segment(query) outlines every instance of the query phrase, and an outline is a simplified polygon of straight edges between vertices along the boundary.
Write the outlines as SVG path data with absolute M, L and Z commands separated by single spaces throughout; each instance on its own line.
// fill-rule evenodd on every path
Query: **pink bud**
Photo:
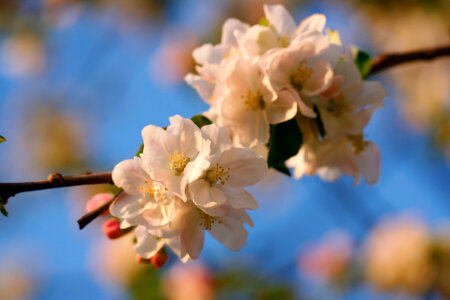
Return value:
M 86 211 L 89 212 L 94 211 L 105 203 L 111 200 L 114 196 L 113 194 L 109 193 L 101 193 L 94 195 L 86 204 Z M 107 215 L 109 214 L 109 210 L 101 214 L 102 215 Z
M 111 239 L 115 239 L 120 237 L 125 234 L 125 232 L 121 230 L 119 221 L 113 218 L 106 220 L 102 225 L 102 229 L 104 233 L 107 237 Z
M 159 269 L 164 266 L 167 262 L 168 261 L 168 257 L 167 253 L 163 247 L 161 250 L 157 252 L 154 256 L 150 258 L 150 261 L 153 266 L 155 269 Z

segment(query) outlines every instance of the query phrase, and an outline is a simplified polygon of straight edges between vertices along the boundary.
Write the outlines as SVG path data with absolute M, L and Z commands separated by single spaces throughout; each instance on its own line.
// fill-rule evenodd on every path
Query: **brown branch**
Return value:
M 114 196 L 114 198 L 109 201 L 105 203 L 97 209 L 90 212 L 81 217 L 77 222 L 78 222 L 79 227 L 80 231 L 82 229 L 99 216 L 104 212 L 108 210 L 113 201 L 123 194 L 123 191 L 120 192 Z
M 368 75 L 372 75 L 376 73 L 390 68 L 401 64 L 418 61 L 425 60 L 431 60 L 440 57 L 446 56 L 450 56 L 450 45 L 440 47 L 428 49 L 424 49 L 413 51 L 398 53 L 391 53 L 381 54 L 375 57 L 372 61 L 371 69 Z
M 83 185 L 98 184 L 113 184 L 112 179 L 111 173 L 105 173 L 89 174 L 74 176 L 63 176 L 58 173 L 48 175 L 48 179 L 46 180 L 28 182 L 12 183 L 0 183 L 0 201 L 4 204 L 6 204 L 9 198 L 14 196 L 19 193 L 47 189 L 66 187 Z

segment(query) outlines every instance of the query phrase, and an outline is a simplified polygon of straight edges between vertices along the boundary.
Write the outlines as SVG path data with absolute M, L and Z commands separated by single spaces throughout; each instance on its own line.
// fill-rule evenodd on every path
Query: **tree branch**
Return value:
M 440 57 L 446 56 L 450 56 L 450 45 L 439 47 L 436 48 L 424 49 L 413 51 L 397 53 L 391 53 L 381 54 L 373 58 L 372 62 L 371 69 L 368 75 L 372 75 L 381 71 L 391 68 L 400 64 L 418 61 L 425 60 L 431 60 Z
M 9 198 L 19 193 L 47 189 L 66 187 L 83 185 L 96 184 L 113 184 L 112 179 L 111 173 L 107 173 L 87 174 L 75 176 L 63 176 L 57 172 L 53 174 L 49 175 L 47 180 L 35 181 L 31 182 L 9 183 L 0 183 L 0 199 L 1 203 L 6 204 Z

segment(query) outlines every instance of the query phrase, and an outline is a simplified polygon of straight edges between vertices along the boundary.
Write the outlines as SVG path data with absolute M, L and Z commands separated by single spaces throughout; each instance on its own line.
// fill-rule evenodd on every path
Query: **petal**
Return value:
M 186 251 L 193 260 L 198 258 L 203 247 L 204 241 L 204 228 L 199 224 L 200 222 L 199 217 L 197 212 L 194 211 L 186 215 L 185 226 L 181 234 L 181 243 L 185 245 Z
M 313 72 L 311 78 L 306 81 L 301 92 L 306 95 L 311 96 L 317 95 L 326 90 L 331 85 L 333 77 L 333 72 L 331 64 L 327 61 L 321 61 L 316 63 L 313 68 Z
M 139 158 L 135 157 L 135 159 L 131 159 L 125 160 L 116 165 L 113 170 L 112 174 L 112 178 L 115 185 L 119 187 L 124 189 L 126 193 L 133 195 L 142 195 L 141 187 L 145 182 L 145 181 L 150 179 L 148 174 L 143 170 L 141 166 L 141 162 Z
M 321 14 L 314 14 L 304 19 L 303 20 L 299 25 L 296 30 L 296 35 L 304 35 L 314 31 L 322 32 L 324 30 L 326 22 L 326 18 L 325 15 Z
M 146 259 L 150 258 L 156 254 L 164 245 L 164 240 L 155 236 L 149 234 L 144 227 L 138 226 L 135 231 L 137 242 L 136 246 L 134 248 L 137 254 Z
M 225 203 L 226 202 L 226 198 L 224 194 L 221 189 L 217 187 L 217 184 L 212 184 L 205 180 L 200 179 L 196 181 L 189 184 L 189 191 L 193 202 L 198 206 L 203 209 L 207 209 L 217 207 Z
M 229 249 L 233 251 L 237 251 L 241 249 L 245 245 L 248 234 L 242 223 L 237 220 L 233 218 L 227 217 L 221 217 L 219 222 L 215 222 L 212 226 L 209 232 L 216 240 L 220 242 Z
M 195 158 L 201 148 L 203 142 L 202 135 L 199 128 L 192 120 L 182 117 L 178 115 L 175 115 L 169 118 L 170 124 L 166 130 L 167 134 L 167 144 L 169 149 L 171 153 L 175 150 L 179 152 L 184 154 L 191 159 Z
M 210 103 L 214 87 L 214 85 L 210 82 L 199 76 L 190 73 L 185 76 L 184 80 L 191 86 L 195 89 L 200 96 L 205 102 Z
M 297 91 L 290 86 L 289 86 L 284 89 L 286 92 L 285 96 L 290 95 L 290 97 L 294 99 L 296 103 L 301 114 L 307 117 L 311 118 L 315 118 L 316 114 L 313 109 L 308 106 L 300 97 Z
M 284 89 L 278 93 L 278 98 L 274 102 L 270 103 L 266 103 L 266 110 L 269 123 L 274 124 L 280 123 L 292 119 L 296 115 L 297 111 L 297 104 L 292 94 L 292 91 Z
M 360 73 L 358 69 L 354 63 L 352 61 L 348 60 L 344 60 L 342 61 L 336 65 L 335 70 L 335 75 L 343 75 L 345 78 L 342 87 L 343 90 L 347 89 L 355 84 L 360 82 L 362 81 Z
M 159 165 L 168 165 L 169 161 L 170 152 L 167 143 L 167 132 L 163 129 L 159 127 L 152 125 L 147 125 L 142 131 L 142 133 L 144 148 L 143 152 L 145 156 L 147 161 L 152 165 L 155 163 Z
M 227 203 L 231 205 L 235 209 L 247 209 L 254 210 L 259 207 L 258 203 L 254 197 L 248 192 L 241 188 L 236 188 L 224 186 L 219 187 L 225 195 Z
M 238 59 L 231 63 L 226 71 L 227 75 L 226 81 L 227 85 L 230 89 L 237 89 L 245 94 L 249 91 L 257 92 L 260 88 L 261 83 L 262 79 L 262 72 L 258 66 L 252 65 L 250 61 L 243 59 Z
M 211 153 L 223 152 L 223 151 L 232 147 L 232 142 L 229 135 L 225 128 L 216 124 L 210 124 L 212 125 L 207 125 L 202 127 L 201 130 L 205 137 L 211 141 Z
M 123 219 L 134 217 L 140 214 L 144 210 L 145 202 L 142 198 L 124 193 L 116 198 L 110 207 L 110 213 L 114 216 Z
M 272 25 L 281 37 L 291 37 L 294 33 L 296 29 L 296 24 L 294 20 L 284 6 L 280 5 L 263 5 L 265 15 L 270 25 Z
M 218 45 L 214 46 L 210 44 L 205 44 L 193 50 L 193 56 L 196 62 L 202 65 L 209 64 L 219 64 L 221 61 L 230 50 L 230 47 L 226 45 Z
M 248 24 L 244 23 L 237 19 L 232 18 L 228 18 L 225 22 L 222 28 L 222 34 L 221 43 L 224 44 L 230 45 L 236 47 L 238 46 L 237 41 L 235 37 L 235 32 L 241 33 L 245 33 L 250 27 Z
M 383 100 L 387 95 L 386 90 L 381 86 L 380 82 L 374 81 L 362 81 L 361 92 L 359 96 L 356 100 L 357 101 L 352 103 L 354 108 L 361 108 L 369 106 L 374 107 L 379 107 L 383 106 Z
M 266 161 L 261 157 L 256 155 L 251 149 L 245 148 L 232 148 L 222 153 L 217 162 L 220 166 L 226 170 L 229 169 L 228 175 L 230 176 L 225 183 L 226 186 L 241 188 L 255 184 L 264 178 L 268 170 Z

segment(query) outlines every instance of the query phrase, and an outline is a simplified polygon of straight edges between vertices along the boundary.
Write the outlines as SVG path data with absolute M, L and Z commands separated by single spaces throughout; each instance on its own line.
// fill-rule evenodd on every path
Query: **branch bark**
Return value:
M 35 181 L 30 182 L 10 183 L 0 183 L 0 201 L 4 204 L 6 204 L 9 198 L 14 196 L 19 193 L 47 189 L 66 187 L 83 185 L 98 184 L 113 184 L 112 177 L 111 173 L 106 173 L 88 174 L 73 176 L 63 176 L 57 172 L 53 174 L 49 175 L 47 180 Z
M 427 60 L 431 60 L 439 57 L 450 56 L 450 45 L 446 45 L 441 47 L 404 52 L 396 53 L 391 53 L 381 54 L 375 57 L 372 61 L 371 69 L 368 75 L 372 75 L 379 72 L 393 67 L 402 64 L 411 62 Z

